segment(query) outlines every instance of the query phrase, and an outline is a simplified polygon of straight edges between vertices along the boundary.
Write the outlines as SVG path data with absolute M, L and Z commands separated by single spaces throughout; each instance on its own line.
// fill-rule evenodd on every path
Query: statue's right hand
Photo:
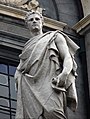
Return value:
M 16 81 L 15 82 L 15 89 L 17 93 L 18 87 L 18 80 L 20 76 L 20 71 L 16 70 L 14 77 Z
M 17 81 L 18 77 L 19 79 L 20 71 L 16 70 L 14 77 Z

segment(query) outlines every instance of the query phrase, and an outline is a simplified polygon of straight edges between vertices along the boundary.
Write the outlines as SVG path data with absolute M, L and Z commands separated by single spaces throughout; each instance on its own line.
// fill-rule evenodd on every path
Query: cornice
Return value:
M 1 4 L 0 5 L 0 13 L 6 15 L 10 16 L 21 19 L 24 19 L 25 15 L 27 12 L 25 10 L 21 10 L 21 9 L 9 6 Z
M 50 28 L 57 29 L 63 31 L 63 30 L 67 24 L 62 22 L 60 22 L 56 20 L 45 17 L 44 16 L 45 21 L 44 25 Z
M 26 10 L 25 12 L 25 10 L 13 7 L 1 4 L 0 5 L 0 13 L 6 15 L 14 17 L 20 19 L 24 20 L 25 16 L 27 12 Z M 64 27 L 68 24 L 61 22 L 57 21 L 50 18 L 44 17 L 45 21 L 44 26 L 54 29 L 57 29 L 63 31 Z
M 78 32 L 76 33 L 80 33 L 83 29 L 84 31 L 84 27 L 85 29 L 90 23 L 90 14 L 88 15 L 82 19 L 77 23 L 73 26 L 73 30 L 74 29 Z

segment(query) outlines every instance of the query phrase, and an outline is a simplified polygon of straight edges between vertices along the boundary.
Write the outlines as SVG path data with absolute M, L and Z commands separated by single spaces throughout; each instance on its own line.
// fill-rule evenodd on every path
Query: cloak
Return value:
M 44 113 L 46 119 L 57 119 L 58 115 L 60 115 L 60 118 L 65 119 L 66 119 L 65 111 L 67 106 L 73 110 L 75 110 L 77 106 L 77 95 L 75 85 L 75 79 L 77 75 L 76 73 L 77 65 L 74 59 L 74 55 L 76 51 L 79 47 L 65 34 L 59 31 L 51 31 L 44 34 L 36 36 L 27 41 L 22 52 L 23 53 L 19 55 L 21 62 L 17 68 L 19 70 L 20 74 L 19 78 L 18 79 L 18 87 L 17 100 L 17 104 L 16 119 L 20 118 L 21 119 L 26 118 L 35 119 L 39 119 L 39 116 L 43 114 Z M 61 73 L 62 69 L 62 63 L 63 63 L 58 50 L 55 43 L 55 40 L 57 36 L 57 33 L 59 33 L 63 35 L 66 40 L 73 62 L 73 68 L 71 72 L 68 76 L 68 79 L 66 83 L 66 87 L 62 88 L 63 87 L 58 87 L 53 84 L 52 83 L 52 79 Z

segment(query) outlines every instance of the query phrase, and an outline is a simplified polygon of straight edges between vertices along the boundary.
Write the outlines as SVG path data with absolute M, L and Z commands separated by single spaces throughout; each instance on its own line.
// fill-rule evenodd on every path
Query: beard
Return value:
M 37 25 L 33 25 L 31 30 L 32 32 L 36 32 L 40 31 L 40 29 Z

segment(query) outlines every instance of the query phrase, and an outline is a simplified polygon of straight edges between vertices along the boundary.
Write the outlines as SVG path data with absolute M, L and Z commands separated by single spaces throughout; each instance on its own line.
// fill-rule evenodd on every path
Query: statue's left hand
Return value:
M 59 87 L 65 87 L 67 78 L 67 75 L 64 73 L 60 73 L 57 77 L 52 79 L 52 83 Z

